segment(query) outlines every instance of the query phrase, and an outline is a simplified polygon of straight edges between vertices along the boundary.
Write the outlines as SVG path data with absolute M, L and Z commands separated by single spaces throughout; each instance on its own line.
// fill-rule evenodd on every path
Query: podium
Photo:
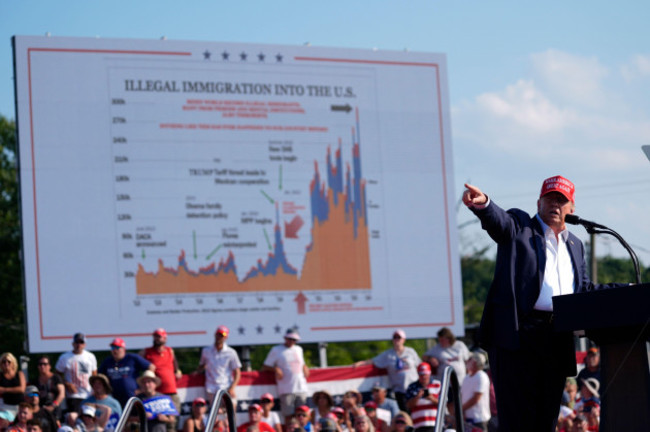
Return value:
M 601 347 L 601 386 L 599 392 L 601 396 L 601 432 L 617 432 L 650 431 L 650 370 L 647 343 L 650 337 L 650 284 L 637 284 L 623 287 L 562 296 L 553 297 L 554 324 L 556 331 L 571 331 L 584 330 L 586 335 Z

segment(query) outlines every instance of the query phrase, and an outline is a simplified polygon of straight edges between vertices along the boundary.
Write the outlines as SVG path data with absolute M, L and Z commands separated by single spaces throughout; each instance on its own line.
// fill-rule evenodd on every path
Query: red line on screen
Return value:
M 453 325 L 455 322 L 455 314 L 453 290 L 453 270 L 451 264 L 451 245 L 450 232 L 449 209 L 447 189 L 447 176 L 445 164 L 445 145 L 443 129 L 442 106 L 439 64 L 435 63 L 403 62 L 391 61 L 369 60 L 334 58 L 304 57 L 297 56 L 293 59 L 300 61 L 308 61 L 363 64 L 373 64 L 399 66 L 430 67 L 435 68 L 437 94 L 438 98 L 438 117 L 441 147 L 441 168 L 443 187 L 444 206 L 445 210 L 446 240 L 448 260 L 449 289 L 451 304 L 451 316 L 452 318 L 450 323 L 438 323 L 407 325 L 400 325 L 404 327 L 410 326 L 415 327 L 441 325 Z M 348 326 L 315 327 L 311 330 L 333 330 L 396 327 L 392 326 L 380 325 L 382 326 Z
M 398 328 L 429 327 L 442 326 L 452 325 L 455 323 L 452 321 L 450 322 L 426 323 L 393 324 L 368 325 L 348 326 L 328 326 L 312 327 L 309 329 L 313 331 L 336 330 L 368 329 L 376 329 L 389 328 L 393 329 Z
M 148 337 L 152 335 L 151 331 L 144 333 L 127 333 L 105 334 L 85 334 L 86 338 L 104 338 L 127 337 Z M 206 331 L 182 331 L 176 332 L 168 331 L 167 334 L 170 335 L 179 335 L 183 336 L 192 335 L 203 335 L 207 333 Z M 70 338 L 69 334 L 64 336 L 42 336 L 42 340 L 57 340 L 68 339 Z
M 61 336 L 45 336 L 43 325 L 41 288 L 38 229 L 37 216 L 36 189 L 36 180 L 33 115 L 32 92 L 31 58 L 32 52 L 61 52 L 91 54 L 118 54 L 141 55 L 160 55 L 183 56 L 190 56 L 191 52 L 159 51 L 119 50 L 110 50 L 62 48 L 39 48 L 29 47 L 27 51 L 28 75 L 29 111 L 29 115 L 31 148 L 33 200 L 34 210 L 34 229 L 35 243 L 36 265 L 37 289 L 39 316 L 39 328 L 41 340 L 62 339 L 69 338 L 69 335 Z M 203 334 L 206 332 L 196 331 L 198 332 L 178 333 L 179 334 Z M 117 335 L 98 335 L 89 337 L 108 337 Z M 122 334 L 122 336 L 136 336 L 140 334 Z

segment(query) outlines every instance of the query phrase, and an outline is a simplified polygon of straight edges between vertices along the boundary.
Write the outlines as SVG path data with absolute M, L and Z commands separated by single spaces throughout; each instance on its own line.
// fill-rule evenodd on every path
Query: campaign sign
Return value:
M 142 401 L 146 412 L 153 414 L 152 418 L 156 418 L 160 414 L 177 416 L 179 414 L 174 405 L 170 397 L 166 395 L 158 395 Z

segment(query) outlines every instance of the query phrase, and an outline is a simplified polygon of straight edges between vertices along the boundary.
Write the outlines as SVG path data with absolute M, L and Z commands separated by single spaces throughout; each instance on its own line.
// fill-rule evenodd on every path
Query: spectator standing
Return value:
M 61 420 L 62 416 L 61 405 L 65 398 L 65 387 L 61 376 L 52 372 L 50 360 L 47 356 L 41 356 L 38 360 L 37 366 L 38 368 L 38 377 L 34 384 L 38 388 L 40 399 L 40 403 L 42 407 L 52 413 L 57 420 Z
M 92 390 L 92 395 L 83 401 L 83 405 L 93 406 L 96 410 L 95 417 L 99 427 L 108 430 L 113 430 L 117 424 L 122 413 L 122 408 L 120 404 L 112 395 L 112 389 L 109 380 L 106 375 L 99 373 L 90 378 L 90 383 Z
M 40 403 L 40 396 L 37 386 L 31 385 L 26 387 L 25 394 L 25 402 L 31 406 L 32 410 L 32 418 L 41 421 L 42 428 L 43 432 L 56 432 L 58 428 L 58 423 L 51 412 L 41 408 Z
M 577 374 L 576 380 L 578 387 L 578 392 L 582 387 L 583 380 L 585 380 L 588 378 L 593 378 L 597 380 L 599 384 L 601 380 L 600 361 L 600 357 L 598 349 L 594 347 L 592 347 L 587 350 L 587 354 L 584 360 L 585 367 Z
M 10 411 L 14 414 L 17 414 L 19 404 L 24 401 L 24 393 L 26 386 L 26 380 L 24 374 L 18 367 L 18 363 L 16 358 L 12 353 L 5 352 L 0 357 L 0 395 L 2 398 L 2 409 Z
M 376 383 L 372 390 L 372 399 L 377 405 L 378 411 L 378 415 L 381 419 L 383 415 L 384 415 L 381 410 L 388 412 L 388 416 L 384 419 L 388 425 L 392 424 L 392 419 L 399 411 L 399 407 L 397 403 L 394 399 L 387 398 L 387 390 L 382 384 Z
M 72 350 L 62 354 L 59 358 L 55 366 L 56 371 L 62 374 L 66 393 L 66 411 L 71 412 L 79 412 L 82 401 L 90 395 L 91 391 L 89 380 L 91 376 L 97 373 L 97 361 L 95 355 L 85 349 L 86 343 L 86 339 L 84 333 L 76 333 L 73 337 Z
M 229 329 L 225 326 L 221 325 L 216 329 L 215 336 L 215 341 L 213 345 L 203 348 L 197 373 L 205 373 L 205 388 L 211 402 L 215 395 L 219 390 L 223 390 L 227 391 L 233 400 L 233 405 L 236 406 L 236 389 L 241 377 L 241 363 L 239 358 L 237 352 L 226 343 L 229 335 Z
M 160 393 L 169 396 L 172 400 L 175 406 L 176 410 L 180 412 L 181 402 L 177 392 L 177 386 L 176 379 L 182 377 L 182 373 L 178 366 L 177 360 L 173 349 L 167 345 L 167 331 L 163 328 L 158 328 L 153 333 L 153 346 L 145 349 L 140 352 L 140 356 L 144 358 L 155 366 L 155 374 L 160 380 L 160 384 L 157 390 Z M 170 430 L 175 430 L 175 421 L 167 425 Z
M 477 352 L 472 354 L 470 358 L 467 362 L 467 375 L 463 381 L 461 388 L 462 409 L 466 422 L 471 423 L 475 427 L 487 432 L 488 428 L 488 422 L 491 418 L 490 409 L 490 381 L 488 376 L 483 370 L 486 364 L 485 356 L 481 353 Z
M 437 413 L 438 399 L 441 387 L 440 381 L 434 378 L 431 373 L 431 368 L 429 363 L 424 362 L 417 366 L 418 380 L 412 383 L 408 386 L 406 394 L 407 400 L 407 405 L 412 417 L 414 427 L 416 432 L 433 432 L 437 419 Z
M 274 403 L 274 398 L 270 393 L 266 393 L 261 396 L 261 407 L 263 408 L 262 417 L 261 421 L 266 423 L 273 427 L 277 432 L 282 432 L 282 423 L 280 417 L 277 412 L 273 411 L 272 410 Z
M 405 332 L 400 329 L 396 329 L 392 336 L 392 340 L 393 348 L 385 351 L 372 359 L 356 362 L 354 366 L 373 364 L 379 368 L 387 369 L 389 379 L 391 384 L 391 388 L 395 395 L 396 400 L 400 409 L 406 411 L 406 387 L 412 382 L 418 379 L 418 375 L 416 369 L 421 360 L 416 351 L 412 348 L 405 346 L 406 336 Z
M 249 417 L 249 421 L 237 427 L 237 432 L 246 432 L 251 427 L 257 427 L 260 432 L 276 432 L 270 425 L 266 423 L 261 420 L 263 411 L 262 407 L 258 404 L 251 404 L 248 410 Z
M 99 368 L 99 372 L 107 376 L 113 390 L 114 397 L 119 401 L 121 406 L 124 407 L 129 398 L 134 396 L 138 387 L 136 380 L 141 373 L 146 370 L 154 370 L 155 366 L 151 363 L 140 356 L 136 354 L 126 352 L 126 345 L 124 340 L 118 337 L 113 340 L 110 345 L 111 349 L 111 355 L 102 362 Z
M 305 363 L 302 348 L 296 344 L 300 339 L 298 332 L 294 329 L 288 329 L 284 336 L 284 344 L 274 346 L 268 354 L 263 364 L 263 371 L 274 371 L 281 402 L 281 412 L 287 425 L 296 408 L 307 403 L 308 392 L 307 383 L 307 379 L 309 375 L 309 369 Z
M 449 328 L 443 327 L 437 332 L 438 340 L 438 344 L 429 349 L 423 356 L 423 361 L 428 362 L 437 370 L 436 375 L 438 379 L 442 378 L 446 366 L 452 366 L 457 376 L 459 384 L 463 382 L 466 375 L 466 362 L 470 357 L 470 353 L 467 347 L 462 341 L 458 340 Z

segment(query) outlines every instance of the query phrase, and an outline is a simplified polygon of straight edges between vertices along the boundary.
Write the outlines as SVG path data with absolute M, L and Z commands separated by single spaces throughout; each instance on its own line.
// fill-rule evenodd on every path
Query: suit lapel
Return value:
M 571 258 L 574 275 L 574 292 L 577 293 L 581 285 L 580 276 L 580 272 L 577 266 L 578 258 L 580 254 L 580 249 L 573 235 L 569 233 L 567 244 L 569 254 Z

